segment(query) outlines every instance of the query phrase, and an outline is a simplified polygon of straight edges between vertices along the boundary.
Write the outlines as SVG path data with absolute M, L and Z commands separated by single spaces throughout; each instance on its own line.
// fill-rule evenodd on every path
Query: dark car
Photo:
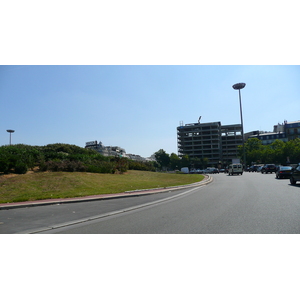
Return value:
M 276 177 L 277 179 L 282 178 L 290 178 L 291 176 L 292 171 L 292 167 L 290 166 L 279 166 L 276 172 Z
M 219 174 L 219 169 L 215 168 L 213 168 L 212 173 L 213 174 Z
M 290 178 L 290 182 L 292 185 L 296 184 L 297 181 L 300 181 L 300 164 L 294 169 L 293 170 Z
M 250 165 L 249 172 L 257 172 L 259 167 L 258 165 L 252 165 L 251 167 Z
M 262 175 L 264 172 L 265 174 L 269 173 L 273 173 L 273 172 L 275 173 L 277 168 L 276 167 L 274 164 L 267 164 L 263 166 L 261 170 Z

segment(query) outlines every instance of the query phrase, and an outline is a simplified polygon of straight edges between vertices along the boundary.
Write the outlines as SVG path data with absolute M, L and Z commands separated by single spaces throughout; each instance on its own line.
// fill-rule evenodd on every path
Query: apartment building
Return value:
M 86 142 L 86 144 L 85 148 L 96 150 L 96 151 L 105 156 L 119 156 L 126 157 L 126 153 L 125 149 L 122 148 L 117 146 L 104 146 L 101 141 L 98 144 L 97 141 L 92 141 L 90 142 Z
M 300 138 L 300 121 L 296 121 L 290 122 L 284 121 L 284 128 L 286 135 L 287 139 L 290 140 L 297 138 Z
M 276 140 L 281 140 L 284 142 L 295 139 L 296 138 L 300 138 L 300 121 L 296 121 L 290 122 L 284 121 L 284 123 L 276 125 L 274 125 L 273 130 L 273 132 L 254 131 L 245 135 L 250 138 L 257 138 L 261 140 L 263 145 L 267 145 L 271 144 Z

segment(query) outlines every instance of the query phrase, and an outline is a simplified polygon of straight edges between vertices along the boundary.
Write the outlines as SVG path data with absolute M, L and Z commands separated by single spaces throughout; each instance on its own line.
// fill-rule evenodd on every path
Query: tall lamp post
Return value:
M 15 132 L 16 131 L 10 129 L 6 131 L 9 133 L 10 133 L 10 146 L 11 144 L 11 134 Z
M 244 83 L 237 83 L 232 86 L 233 88 L 234 89 L 239 91 L 239 95 L 240 109 L 241 122 L 242 130 L 242 137 L 243 153 L 243 157 L 244 165 L 246 168 L 246 157 L 244 143 L 244 131 L 243 122 L 242 109 L 241 96 L 241 92 L 240 90 L 244 88 L 247 85 Z

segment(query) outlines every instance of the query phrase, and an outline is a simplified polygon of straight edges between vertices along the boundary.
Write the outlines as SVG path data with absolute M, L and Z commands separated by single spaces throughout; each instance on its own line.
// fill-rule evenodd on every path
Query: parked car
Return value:
M 300 163 L 296 168 L 292 170 L 292 173 L 290 179 L 290 183 L 293 185 L 295 185 L 297 181 L 300 181 Z
M 203 171 L 205 172 L 203 173 L 211 174 L 215 174 L 219 173 L 219 170 L 216 168 L 209 167 Z
M 263 166 L 261 170 L 262 175 L 264 172 L 265 174 L 270 173 L 276 172 L 276 168 L 275 164 L 267 164 Z
M 257 172 L 261 172 L 262 166 L 258 166 L 257 168 Z
M 254 172 L 254 167 L 256 166 L 250 166 L 247 170 L 247 171 L 252 172 Z
M 219 174 L 219 169 L 217 168 L 213 168 L 212 173 L 213 174 Z
M 292 171 L 292 167 L 290 166 L 279 166 L 276 172 L 276 177 L 277 179 L 282 178 L 290 178 L 291 176 Z
M 250 166 L 249 171 L 250 172 L 258 172 L 258 169 L 261 167 L 257 165 L 252 165 L 254 166 Z

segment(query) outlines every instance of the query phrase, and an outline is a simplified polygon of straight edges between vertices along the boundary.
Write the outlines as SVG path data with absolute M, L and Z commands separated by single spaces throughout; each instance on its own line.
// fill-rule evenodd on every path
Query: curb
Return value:
M 204 180 L 194 183 L 186 185 L 175 186 L 163 188 L 146 189 L 142 190 L 124 191 L 126 192 L 115 194 L 107 194 L 87 196 L 82 197 L 70 198 L 48 199 L 22 202 L 10 203 L 4 203 L 0 204 L 0 210 L 4 210 L 18 208 L 24 208 L 28 207 L 48 205 L 59 204 L 72 203 L 105 200 L 116 199 L 120 198 L 133 197 L 137 197 L 143 195 L 148 195 L 167 192 L 175 190 L 183 189 L 198 186 L 207 185 L 213 181 L 213 177 L 206 175 Z

